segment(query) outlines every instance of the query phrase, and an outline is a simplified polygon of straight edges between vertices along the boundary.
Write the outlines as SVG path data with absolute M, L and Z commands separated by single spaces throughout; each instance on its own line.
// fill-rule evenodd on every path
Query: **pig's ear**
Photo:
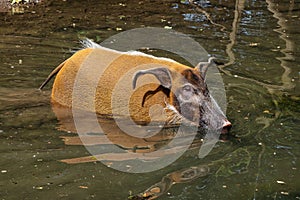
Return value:
M 141 70 L 136 72 L 133 77 L 132 82 L 133 89 L 137 88 L 136 87 L 136 83 L 138 78 L 143 75 L 147 74 L 151 74 L 155 76 L 160 82 L 160 84 L 164 87 L 168 89 L 171 89 L 172 84 L 170 71 L 166 68 L 162 68 L 164 67 L 160 68 L 153 68 L 145 70 Z
M 217 58 L 214 57 L 210 57 L 208 60 L 208 62 L 201 62 L 197 64 L 195 68 L 198 69 L 198 70 L 203 78 L 205 79 L 206 74 L 209 66 L 211 66 L 213 64 L 215 59 Z

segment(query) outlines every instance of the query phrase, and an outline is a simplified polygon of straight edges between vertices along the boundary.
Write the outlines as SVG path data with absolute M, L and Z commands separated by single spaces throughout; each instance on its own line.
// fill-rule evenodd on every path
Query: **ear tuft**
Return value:
M 196 67 L 194 68 L 198 69 L 202 77 L 205 78 L 209 65 L 210 66 L 214 64 L 214 60 L 216 60 L 216 58 L 214 57 L 210 57 L 207 62 L 202 62 L 198 63 Z

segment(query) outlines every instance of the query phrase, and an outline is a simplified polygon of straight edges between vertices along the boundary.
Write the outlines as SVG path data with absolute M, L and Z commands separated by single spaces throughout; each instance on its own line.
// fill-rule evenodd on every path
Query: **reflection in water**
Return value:
M 204 9 L 203 8 L 203 4 L 198 4 L 195 2 L 191 0 L 189 0 L 190 6 L 191 4 L 194 8 L 195 6 L 196 11 L 204 14 L 207 19 L 207 21 L 208 19 L 210 23 L 221 28 L 221 31 L 225 31 L 226 27 L 221 24 L 214 22 L 214 21 L 209 13 Z
M 292 89 L 294 87 L 289 76 L 291 71 L 288 65 L 288 61 L 294 60 L 294 56 L 292 55 L 294 52 L 294 43 L 288 39 L 288 35 L 285 32 L 289 29 L 285 22 L 287 21 L 279 11 L 275 7 L 275 3 L 269 0 L 266 0 L 268 6 L 268 10 L 273 13 L 273 16 L 278 20 L 278 24 L 280 28 L 273 30 L 280 34 L 280 38 L 284 41 L 286 45 L 285 49 L 279 51 L 284 54 L 284 57 L 279 57 L 275 58 L 281 62 L 281 67 L 285 70 L 281 77 L 282 85 L 280 86 L 271 85 L 263 84 L 268 90 L 272 95 L 276 91 L 280 90 L 285 91 Z M 255 191 L 254 189 L 253 200 L 257 199 L 258 195 L 257 196 L 259 182 L 262 177 L 262 160 L 266 150 L 266 147 L 264 143 L 260 143 L 262 149 L 258 157 L 258 171 L 256 176 Z M 277 103 L 275 105 L 278 111 L 275 111 L 275 115 L 273 119 L 266 120 L 266 118 L 257 118 L 257 120 L 261 121 L 266 125 L 258 132 L 261 133 L 257 135 L 257 139 L 262 142 L 262 139 L 260 135 L 264 129 L 270 126 L 272 122 L 278 119 L 280 114 Z M 293 5 L 293 1 L 289 4 Z
M 232 152 L 229 156 L 225 156 L 223 159 L 214 161 L 210 163 L 202 164 L 193 166 L 176 171 L 168 174 L 163 177 L 160 182 L 156 183 L 141 193 L 136 195 L 132 195 L 127 198 L 130 199 L 137 200 L 146 199 L 155 199 L 166 193 L 174 184 L 188 182 L 205 177 L 212 174 L 217 178 L 222 176 L 227 177 L 236 174 L 243 174 L 248 172 L 248 168 L 251 160 L 251 154 L 250 152 L 254 150 L 250 148 L 241 148 Z
M 152 160 L 159 159 L 165 157 L 169 157 L 185 149 L 185 140 L 189 137 L 194 138 L 194 134 L 188 135 L 187 127 L 184 129 L 185 133 L 178 133 L 178 126 L 170 126 L 163 129 L 156 135 L 146 138 L 139 138 L 131 136 L 121 130 L 113 119 L 99 117 L 98 121 L 105 133 L 99 133 L 90 129 L 89 128 L 89 133 L 82 134 L 79 136 L 61 136 L 66 145 L 80 145 L 91 146 L 94 148 L 105 148 L 111 145 L 117 145 L 126 152 L 113 152 L 108 149 L 107 153 L 103 153 L 102 149 L 99 154 L 91 156 L 80 157 L 61 160 L 63 163 L 74 164 L 90 162 L 101 161 L 109 167 L 113 167 L 113 165 L 120 165 L 121 162 L 128 162 L 126 165 L 127 170 L 123 170 L 130 172 L 134 166 L 132 161 L 150 162 Z M 175 183 L 183 183 L 207 176 L 210 172 L 210 168 L 212 168 L 216 174 L 216 168 L 219 164 L 218 161 L 207 165 L 201 164 L 175 171 L 164 176 L 161 181 L 153 185 L 138 195 L 132 195 L 127 198 L 132 199 L 155 199 L 160 196 L 165 194 Z M 55 103 L 52 103 L 52 107 L 59 121 L 59 129 L 68 132 L 77 132 L 75 126 L 71 109 L 63 107 Z M 204 135 L 200 133 L 190 146 L 190 150 L 197 149 L 202 145 Z M 160 129 L 159 127 L 154 125 L 149 127 L 149 135 L 152 131 L 157 132 L 156 129 Z M 228 160 L 231 163 L 229 168 L 227 167 L 221 169 L 224 170 L 232 168 L 234 160 L 232 157 Z M 249 160 L 244 157 L 244 158 L 248 164 L 241 166 L 244 168 L 239 171 L 246 170 L 249 164 Z M 149 152 L 153 152 L 152 156 L 145 156 Z M 165 151 L 157 151 L 164 146 Z M 83 121 L 87 119 L 83 116 L 80 120 Z M 176 134 L 183 134 L 176 138 L 175 138 Z M 106 142 L 108 137 L 110 142 Z M 226 164 L 222 161 L 222 165 Z M 239 168 L 239 164 L 235 167 Z M 195 157 L 197 154 L 195 151 Z
M 268 5 L 268 10 L 273 13 L 273 17 L 277 19 L 277 24 L 281 27 L 277 29 L 274 29 L 274 31 L 280 34 L 280 39 L 282 39 L 285 43 L 285 48 L 280 50 L 280 52 L 285 56 L 283 57 L 279 57 L 275 58 L 278 59 L 281 63 L 280 67 L 281 66 L 284 70 L 284 74 L 283 72 L 281 79 L 282 83 L 282 86 L 276 86 L 272 85 L 272 86 L 268 85 L 267 87 L 271 93 L 272 93 L 274 89 L 279 90 L 288 90 L 292 89 L 295 85 L 291 82 L 291 77 L 289 77 L 291 71 L 288 61 L 294 61 L 295 59 L 294 55 L 295 51 L 295 46 L 294 41 L 293 41 L 289 39 L 289 35 L 287 33 L 289 29 L 287 22 L 288 20 L 283 16 L 277 8 L 276 10 L 276 6 L 274 2 L 269 0 L 266 0 L 266 1 Z M 293 10 L 294 0 L 290 1 L 290 6 L 289 11 Z
M 238 30 L 238 26 L 240 22 L 242 12 L 244 9 L 245 0 L 236 0 L 235 2 L 234 19 L 232 23 L 232 31 L 229 36 L 230 40 L 230 44 L 229 42 L 226 47 L 226 52 L 229 58 L 229 62 L 225 64 L 223 68 L 221 68 L 227 75 L 231 75 L 229 71 L 224 70 L 224 67 L 231 65 L 235 63 L 235 56 L 232 49 L 233 49 L 233 47 L 236 43 L 236 39 Z
M 153 125 L 147 127 L 147 131 L 150 137 L 134 137 L 123 131 L 114 120 L 106 116 L 98 116 L 98 122 L 103 132 L 99 133 L 98 127 L 91 127 L 90 119 L 83 116 L 77 120 L 80 120 L 85 125 L 89 126 L 88 132 L 82 133 L 78 136 L 61 136 L 66 145 L 85 145 L 86 147 L 91 146 L 102 148 L 105 146 L 113 145 L 112 146 L 116 145 L 125 152 L 116 152 L 111 149 L 104 153 L 99 149 L 99 154 L 94 154 L 91 156 L 67 159 L 61 160 L 63 162 L 71 164 L 87 162 L 94 162 L 95 160 L 102 161 L 111 161 L 109 165 L 111 166 L 113 161 L 119 161 L 139 159 L 145 161 L 155 159 L 160 157 L 169 156 L 185 149 L 186 142 L 189 138 L 193 139 L 195 136 L 193 132 L 189 133 L 189 129 L 194 130 L 190 123 L 185 125 L 184 132 L 179 131 L 179 125 L 165 125 L 163 129 L 154 123 Z M 67 132 L 77 133 L 71 109 L 60 106 L 56 103 L 52 103 L 52 108 L 59 122 L 59 130 Z M 192 149 L 200 147 L 205 135 L 199 132 L 196 138 L 190 146 Z M 131 130 L 137 133 L 139 128 L 135 125 L 131 128 L 132 124 L 128 124 L 128 130 Z M 152 156 L 147 157 L 146 153 L 148 153 L 153 151 Z M 165 151 L 157 151 L 163 147 Z M 124 119 L 124 123 L 126 123 L 126 119 Z M 145 128 L 141 125 L 140 128 Z M 224 140 L 227 137 L 223 136 Z M 157 133 L 154 136 L 153 133 Z
M 99 122 L 105 133 L 98 133 L 91 131 L 91 133 L 86 133 L 86 135 L 76 136 L 61 136 L 63 139 L 66 145 L 83 145 L 82 141 L 84 141 L 84 145 L 89 145 L 98 148 L 105 147 L 102 145 L 116 145 L 129 152 L 137 153 L 138 154 L 118 153 L 117 152 L 111 153 L 110 151 L 96 155 L 61 160 L 63 163 L 74 164 L 89 162 L 102 161 L 109 167 L 113 165 L 118 165 L 118 162 L 134 160 L 139 159 L 145 162 L 165 156 L 170 156 L 181 150 L 181 145 L 185 145 L 184 139 L 189 135 L 183 135 L 177 138 L 176 145 L 169 146 L 167 150 L 162 154 L 157 153 L 156 156 L 152 157 L 143 156 L 143 153 L 154 152 L 164 146 L 168 146 L 169 142 L 173 139 L 175 135 L 178 131 L 178 127 L 168 127 L 163 129 L 157 134 L 149 138 L 139 138 L 133 137 L 123 132 L 119 128 L 113 120 L 105 118 L 98 118 Z M 155 199 L 163 195 L 175 184 L 188 182 L 208 175 L 212 173 L 218 176 L 228 176 L 228 172 L 231 174 L 246 172 L 251 158 L 249 153 L 247 150 L 239 149 L 230 156 L 219 161 L 215 161 L 211 163 L 196 165 L 172 172 L 164 176 L 160 182 L 156 183 L 141 193 L 136 195 L 130 195 L 127 199 Z M 75 126 L 72 118 L 72 114 L 70 109 L 62 107 L 54 103 L 52 107 L 59 121 L 59 129 L 68 132 L 76 132 Z M 190 147 L 190 151 L 194 149 L 198 150 L 202 143 L 204 135 L 198 135 L 197 139 L 194 140 Z M 149 131 L 154 131 L 159 128 L 155 126 L 149 127 Z M 126 166 L 129 172 L 131 169 L 130 162 Z M 104 138 L 108 138 L 111 142 L 107 143 Z M 199 153 L 195 152 L 193 153 L 195 156 Z M 80 120 L 85 120 L 84 117 Z
M 206 165 L 198 165 L 200 166 L 195 166 L 181 170 L 168 174 L 167 175 L 163 177 L 161 181 L 153 185 L 140 194 L 133 196 L 129 196 L 128 199 L 138 200 L 141 199 L 155 199 L 164 194 L 175 184 L 178 183 L 182 183 L 194 180 L 205 176 L 209 174 L 209 167 Z
M 281 66 L 284 70 L 281 80 L 282 80 L 282 84 L 280 87 L 279 85 L 267 84 L 257 80 L 245 77 L 239 77 L 239 78 L 250 81 L 263 86 L 268 89 L 271 94 L 279 90 L 289 90 L 295 87 L 291 80 L 291 77 L 289 77 L 291 70 L 288 66 L 289 65 L 288 61 L 292 61 L 296 59 L 293 57 L 294 51 L 294 46 L 295 46 L 293 41 L 289 39 L 287 32 L 288 30 L 287 21 L 281 13 L 277 10 L 275 5 L 273 1 L 265 0 L 268 4 L 268 10 L 274 14 L 273 16 L 278 20 L 278 24 L 280 28 L 273 30 L 280 33 L 280 38 L 284 41 L 286 45 L 286 49 L 281 49 L 280 52 L 284 54 L 284 57 L 279 57 L 275 58 L 281 62 Z M 232 25 L 232 31 L 229 36 L 230 42 L 226 47 L 226 52 L 229 58 L 229 62 L 225 64 L 220 69 L 226 74 L 230 76 L 234 76 L 230 72 L 224 69 L 226 67 L 231 65 L 235 63 L 235 56 L 233 52 L 233 47 L 236 43 L 236 38 L 238 30 L 238 24 L 239 24 L 242 12 L 245 6 L 245 0 L 236 0 L 234 15 L 234 19 Z M 290 10 L 292 10 L 293 0 L 290 4 Z

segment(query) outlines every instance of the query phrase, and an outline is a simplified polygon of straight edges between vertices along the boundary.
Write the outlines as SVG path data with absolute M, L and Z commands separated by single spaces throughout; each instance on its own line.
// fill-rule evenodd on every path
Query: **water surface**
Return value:
M 0 14 L 0 66 L 1 70 L 0 89 L 0 156 L 0 195 L 1 199 L 127 199 L 131 190 L 133 194 L 142 192 L 162 179 L 167 174 L 197 165 L 210 166 L 210 174 L 187 182 L 174 185 L 168 192 L 162 195 L 161 199 L 300 199 L 300 175 L 299 170 L 300 144 L 300 48 L 300 2 L 296 0 L 290 1 L 245 1 L 198 1 L 194 4 L 184 1 L 175 0 L 161 1 L 134 1 L 122 2 L 113 0 L 109 1 L 64 1 L 48 0 L 25 8 L 23 13 L 13 13 L 9 10 Z M 111 169 L 98 162 L 67 164 L 59 160 L 90 156 L 89 152 L 81 145 L 66 145 L 61 137 L 75 135 L 58 128 L 60 124 L 52 110 L 50 103 L 50 83 L 43 92 L 37 90 L 40 84 L 57 65 L 73 54 L 71 51 L 80 47 L 78 40 L 87 37 L 100 43 L 109 37 L 122 31 L 148 26 L 166 28 L 170 28 L 188 35 L 197 41 L 210 53 L 226 64 L 220 68 L 225 85 L 227 96 L 227 115 L 233 125 L 231 133 L 237 137 L 226 142 L 220 142 L 206 158 L 200 159 L 188 153 L 170 166 L 155 172 L 143 174 L 128 174 Z

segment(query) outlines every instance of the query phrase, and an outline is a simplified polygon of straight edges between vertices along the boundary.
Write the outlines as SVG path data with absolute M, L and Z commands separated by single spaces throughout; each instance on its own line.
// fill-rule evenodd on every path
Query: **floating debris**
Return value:
M 259 46 L 259 43 L 250 43 L 249 46 L 251 47 L 255 47 Z
M 283 192 L 282 190 L 281 194 L 285 195 L 289 195 L 289 193 L 287 192 Z
M 41 186 L 33 186 L 33 189 L 40 190 L 42 190 L 45 189 Z
M 170 26 L 164 26 L 164 29 L 172 29 L 172 27 Z
M 283 181 L 279 180 L 275 181 L 279 184 L 287 184 Z
M 126 16 L 124 15 L 120 15 L 119 18 L 120 20 L 125 19 Z

